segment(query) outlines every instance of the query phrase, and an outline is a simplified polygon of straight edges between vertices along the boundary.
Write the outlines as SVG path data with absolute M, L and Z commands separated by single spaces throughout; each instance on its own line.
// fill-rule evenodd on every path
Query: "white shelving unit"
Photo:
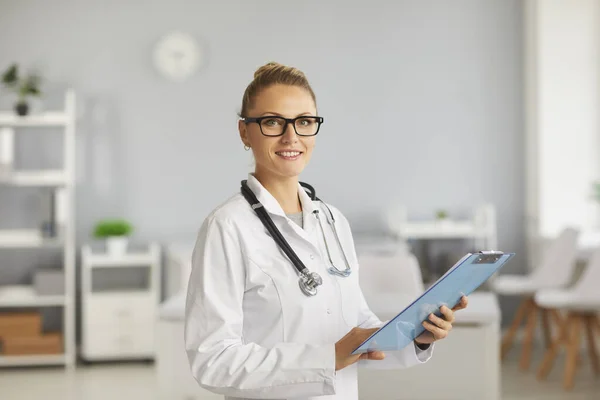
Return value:
M 461 239 L 470 241 L 474 250 L 498 250 L 496 208 L 491 204 L 484 204 L 474 209 L 470 218 L 459 220 L 448 219 L 442 220 L 408 220 L 406 206 L 398 205 L 389 209 L 385 217 L 388 225 L 388 230 L 395 238 L 405 242 L 412 249 L 408 241 L 420 241 L 422 245 L 422 253 L 420 257 L 420 261 L 424 267 L 424 279 L 428 281 L 434 281 L 439 277 L 431 269 L 434 264 L 430 256 L 430 249 L 429 244 L 431 240 Z
M 497 249 L 497 236 L 496 211 L 493 205 L 487 204 L 476 208 L 471 219 L 459 220 L 425 221 L 410 221 L 407 217 L 407 211 L 405 207 L 399 206 L 392 209 L 388 215 L 388 227 L 391 232 L 398 237 L 405 240 L 459 239 L 472 239 L 476 248 L 483 250 Z
M 83 246 L 82 251 L 81 267 L 82 337 L 80 355 L 86 361 L 129 359 L 153 359 L 156 353 L 155 332 L 157 311 L 160 300 L 160 272 L 161 252 L 159 243 L 152 243 L 145 252 L 131 252 L 118 256 L 93 252 L 90 246 Z M 108 269 L 111 274 L 119 274 L 119 269 L 131 267 L 142 268 L 147 277 L 147 284 L 145 288 L 94 290 L 94 271 L 100 269 Z
M 43 306 L 64 306 L 67 297 L 63 295 L 38 295 L 31 286 L 23 285 L 19 286 L 11 286 L 9 291 L 4 290 L 0 285 L 0 308 L 10 308 L 14 307 L 17 308 Z
M 75 108 L 76 100 L 74 90 L 68 90 L 65 95 L 65 110 L 48 112 L 22 117 L 10 112 L 0 112 L 0 185 L 8 185 L 16 187 L 44 187 L 54 189 L 56 195 L 60 192 L 60 203 L 55 211 L 57 215 L 57 237 L 43 237 L 41 230 L 0 230 L 0 250 L 9 249 L 42 248 L 59 248 L 63 250 L 64 295 L 43 296 L 37 295 L 32 286 L 17 286 L 3 287 L 0 281 L 0 308 L 26 308 L 61 307 L 63 311 L 63 330 L 62 328 L 64 354 L 52 355 L 0 356 L 0 367 L 17 366 L 63 365 L 69 367 L 75 366 L 75 239 L 74 208 L 75 127 L 76 113 Z M 14 142 L 18 137 L 20 128 L 36 128 L 61 127 L 64 134 L 63 165 L 61 170 L 16 170 L 12 164 L 14 157 Z

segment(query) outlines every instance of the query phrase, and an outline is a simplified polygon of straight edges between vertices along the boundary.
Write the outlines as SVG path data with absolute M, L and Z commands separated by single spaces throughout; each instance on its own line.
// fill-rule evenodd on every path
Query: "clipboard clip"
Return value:
M 494 264 L 505 254 L 501 251 L 489 250 L 487 251 L 479 251 L 477 254 L 479 255 L 473 263 L 474 264 Z

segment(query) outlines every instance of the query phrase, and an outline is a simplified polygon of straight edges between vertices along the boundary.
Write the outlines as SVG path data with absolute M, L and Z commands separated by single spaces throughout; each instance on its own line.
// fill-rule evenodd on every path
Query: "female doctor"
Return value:
M 340 211 L 310 195 L 299 183 L 299 176 L 309 161 L 323 120 L 317 112 L 315 95 L 303 73 L 297 69 L 270 62 L 259 68 L 244 94 L 238 127 L 240 136 L 246 150 L 252 149 L 256 164 L 255 170 L 242 185 L 242 190 L 212 211 L 205 220 L 198 234 L 192 258 L 192 270 L 187 293 L 185 340 L 187 353 L 193 375 L 201 387 L 232 399 L 358 399 L 356 361 L 364 360 L 405 368 L 426 361 L 432 356 L 433 342 L 445 338 L 451 329 L 455 311 L 467 307 L 466 296 L 454 310 L 442 307 L 443 320 L 432 314 L 424 324 L 426 331 L 402 351 L 386 353 L 376 351 L 355 356 L 350 354 L 383 323 L 370 311 L 359 286 L 357 258 L 349 224 Z

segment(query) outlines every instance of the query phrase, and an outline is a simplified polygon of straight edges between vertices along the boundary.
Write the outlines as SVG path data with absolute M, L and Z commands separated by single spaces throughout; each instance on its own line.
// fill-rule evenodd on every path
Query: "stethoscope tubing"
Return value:
M 268 213 L 264 207 L 258 200 L 253 193 L 247 186 L 243 180 L 242 187 L 242 192 L 244 196 L 248 201 L 261 220 L 273 237 L 274 239 L 290 259 L 290 260 L 299 273 L 306 274 L 309 272 L 307 267 L 303 263 L 293 250 L 269 216 Z
M 317 294 L 317 286 L 322 285 L 322 279 L 318 273 L 314 272 L 310 272 L 288 243 L 274 223 L 263 206 L 248 186 L 246 180 L 241 182 L 241 190 L 242 194 L 256 213 L 263 224 L 270 233 L 275 241 L 288 257 L 293 265 L 300 274 L 299 282 L 299 286 L 302 292 L 309 296 L 313 296 Z M 335 220 L 331 209 L 321 200 L 317 198 L 313 187 L 305 183 L 299 183 L 306 189 L 309 196 L 313 201 L 318 201 L 325 205 L 329 213 L 331 220 L 326 217 L 332 228 L 336 241 L 344 259 L 346 269 L 342 271 L 337 268 L 333 262 L 323 226 L 319 214 L 319 210 L 315 210 L 314 213 L 320 227 L 325 245 L 328 258 L 331 265 L 327 272 L 338 276 L 345 277 L 350 275 L 351 269 L 347 258 L 340 241 L 335 225 Z

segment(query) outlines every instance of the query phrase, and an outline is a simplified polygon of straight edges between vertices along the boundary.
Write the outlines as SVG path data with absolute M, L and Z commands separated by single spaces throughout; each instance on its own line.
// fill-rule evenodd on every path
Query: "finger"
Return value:
M 451 310 L 456 311 L 464 309 L 468 306 L 468 297 L 463 295 L 461 298 L 460 302 Z
M 364 359 L 375 360 L 383 360 L 385 357 L 385 353 L 384 353 L 381 351 L 373 351 L 363 354 L 365 355 Z
M 445 320 L 450 323 L 452 324 L 454 321 L 454 312 L 451 310 L 446 306 L 442 306 L 440 309 L 440 310 L 443 315 Z
M 432 322 L 438 327 L 443 329 L 449 332 L 452 328 L 452 324 L 446 320 L 440 318 L 434 314 L 430 314 L 429 319 Z
M 424 320 L 423 325 L 425 329 L 432 333 L 436 341 L 437 340 L 443 339 L 447 336 L 448 332 Z

